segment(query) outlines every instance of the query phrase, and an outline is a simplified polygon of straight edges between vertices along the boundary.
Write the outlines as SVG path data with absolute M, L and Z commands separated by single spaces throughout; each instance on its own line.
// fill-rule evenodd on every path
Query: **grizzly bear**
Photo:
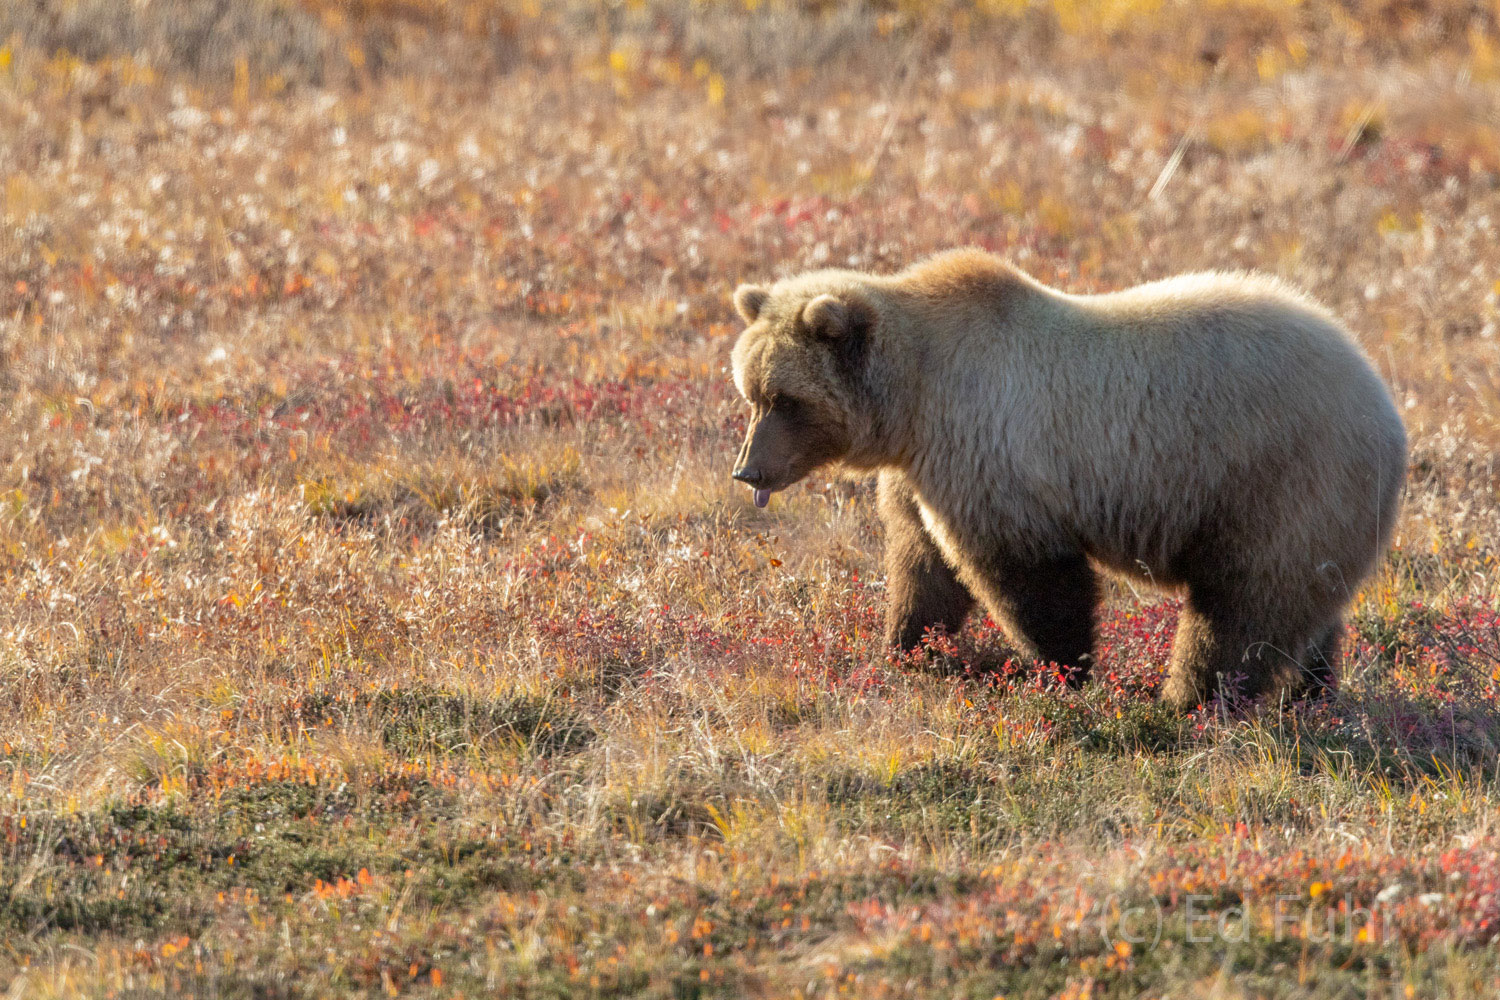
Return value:
M 1388 391 L 1350 336 L 1326 310 L 1274 278 L 1240 273 L 1191 274 L 1108 294 L 1076 295 L 1052 289 L 988 252 L 966 249 L 939 254 L 892 276 L 829 269 L 735 291 L 734 305 L 748 325 L 733 348 L 733 378 L 753 412 L 732 476 L 753 488 L 757 507 L 825 463 L 878 474 L 878 511 L 886 532 L 887 640 L 912 649 L 934 625 L 956 631 L 980 601 L 1027 655 L 1064 667 L 1074 685 L 1085 681 L 1092 661 L 1101 571 L 1185 595 L 1162 697 L 1174 706 L 1193 707 L 1215 694 L 1314 696 L 1332 689 L 1345 605 L 1379 558 L 1396 520 L 1406 461 L 1406 434 Z

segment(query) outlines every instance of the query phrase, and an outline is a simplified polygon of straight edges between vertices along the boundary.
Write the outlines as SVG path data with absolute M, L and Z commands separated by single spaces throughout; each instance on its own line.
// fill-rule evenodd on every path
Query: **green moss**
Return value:
M 319 879 L 353 878 L 361 870 L 401 878 L 416 900 L 425 905 L 449 904 L 484 889 L 535 890 L 559 882 L 581 889 L 578 856 L 516 835 L 476 836 L 455 819 L 456 805 L 447 794 L 421 781 L 381 793 L 334 790 L 288 781 L 230 790 L 217 800 L 186 809 L 175 806 L 118 805 L 90 814 L 29 816 L 23 829 L 16 817 L 5 821 L 12 839 L 0 851 L 0 928 L 37 937 L 58 931 L 125 934 L 164 929 L 191 933 L 206 921 L 214 894 L 234 888 L 253 889 L 264 898 L 305 893 Z
M 378 730 L 384 745 L 401 754 L 458 754 L 506 745 L 538 757 L 565 757 L 586 748 L 596 737 L 596 732 L 583 717 L 561 700 L 522 695 L 490 699 L 426 688 L 411 688 L 376 692 L 369 695 L 313 695 L 287 707 L 289 727 L 322 725 L 362 718 Z

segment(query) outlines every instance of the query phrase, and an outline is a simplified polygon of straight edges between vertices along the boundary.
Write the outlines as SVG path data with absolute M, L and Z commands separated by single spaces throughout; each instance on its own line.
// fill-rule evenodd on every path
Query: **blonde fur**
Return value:
M 766 288 L 734 353 L 735 382 L 753 405 L 791 394 L 811 427 L 837 429 L 838 456 L 824 439 L 816 465 L 837 457 L 856 469 L 879 470 L 892 593 L 887 632 L 907 645 L 926 625 L 953 625 L 977 596 L 1036 654 L 1088 671 L 1097 567 L 1186 593 L 1187 601 L 1164 696 L 1181 705 L 1193 705 L 1239 674 L 1249 694 L 1326 686 L 1342 609 L 1383 550 L 1395 522 L 1406 457 L 1405 432 L 1387 391 L 1355 343 L 1327 311 L 1275 279 L 1247 274 L 1189 274 L 1104 295 L 1071 295 L 1049 288 L 982 250 L 940 254 L 891 277 L 824 270 Z M 811 334 L 799 317 L 806 303 L 826 295 L 873 319 L 858 345 Z M 783 478 L 811 471 L 796 455 L 798 427 L 757 420 L 741 457 L 754 453 L 757 429 L 769 450 L 787 455 Z

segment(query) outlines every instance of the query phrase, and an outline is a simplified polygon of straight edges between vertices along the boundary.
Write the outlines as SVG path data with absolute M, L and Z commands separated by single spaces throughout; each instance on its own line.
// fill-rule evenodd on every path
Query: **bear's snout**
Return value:
M 775 490 L 783 488 L 802 476 L 797 472 L 798 456 L 795 437 L 775 414 L 767 414 L 752 422 L 735 463 L 732 478 L 755 489 L 757 506 L 765 506 L 764 500 Z
M 756 507 L 763 508 L 768 505 L 771 490 L 758 487 L 764 478 L 758 469 L 748 468 L 740 468 L 732 473 L 732 478 L 745 483 L 753 487 L 753 499 Z
M 753 432 L 747 436 L 736 459 L 734 470 L 731 474 L 732 478 L 752 487 L 755 506 L 762 509 L 768 505 L 771 490 L 760 488 L 766 477 L 759 467 L 748 464 L 748 457 L 753 436 Z
M 736 461 L 736 469 L 731 473 L 732 478 L 752 487 L 754 504 L 758 508 L 765 508 L 768 504 L 771 491 L 761 486 L 769 479 L 758 466 L 747 465 L 749 451 L 752 438 L 748 436 Z

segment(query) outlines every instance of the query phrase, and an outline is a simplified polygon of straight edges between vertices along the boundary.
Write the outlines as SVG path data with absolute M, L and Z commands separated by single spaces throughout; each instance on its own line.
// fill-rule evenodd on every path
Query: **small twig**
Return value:
M 902 83 L 899 93 L 890 103 L 886 121 L 874 149 L 860 170 L 853 193 L 858 194 L 867 186 L 884 156 L 892 138 L 896 127 L 904 116 L 912 89 L 919 74 L 915 70 L 914 62 L 925 40 L 925 32 L 918 32 L 908 47 L 901 64 Z
M 1336 159 L 1336 163 L 1340 165 L 1345 163 L 1364 134 L 1377 109 L 1376 103 L 1372 102 L 1367 104 L 1346 135 Z
M 1193 137 L 1192 130 L 1184 134 L 1158 176 L 1148 195 L 1148 200 L 1154 201 L 1159 199 L 1165 188 L 1179 168 L 1187 148 Z

